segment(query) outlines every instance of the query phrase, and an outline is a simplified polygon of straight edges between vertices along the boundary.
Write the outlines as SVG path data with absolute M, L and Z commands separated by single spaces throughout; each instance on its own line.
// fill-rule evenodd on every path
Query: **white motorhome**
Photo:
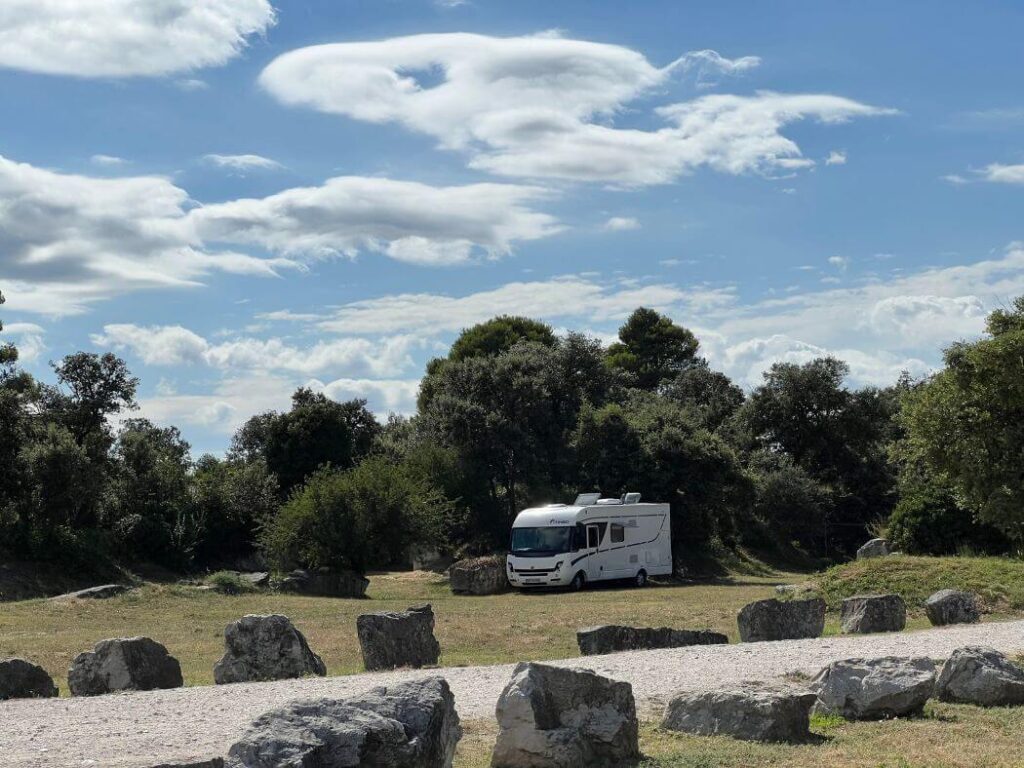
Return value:
M 640 493 L 629 493 L 620 498 L 601 498 L 595 494 L 580 494 L 572 505 L 558 504 L 526 509 L 517 515 L 512 527 L 510 553 L 507 558 L 507 578 L 514 588 L 569 586 L 579 590 L 588 582 L 627 579 L 642 587 L 650 576 L 672 574 L 672 558 L 669 505 L 662 503 L 640 503 Z

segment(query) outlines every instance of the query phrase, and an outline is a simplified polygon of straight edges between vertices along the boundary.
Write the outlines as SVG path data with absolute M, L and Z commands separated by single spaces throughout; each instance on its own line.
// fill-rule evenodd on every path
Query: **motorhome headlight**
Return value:
M 564 561 L 559 561 L 555 564 L 554 569 L 555 571 L 559 570 L 562 565 Z

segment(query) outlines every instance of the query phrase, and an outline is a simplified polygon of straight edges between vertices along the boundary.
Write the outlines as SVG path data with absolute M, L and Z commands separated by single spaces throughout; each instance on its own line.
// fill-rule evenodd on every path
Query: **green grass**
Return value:
M 146 635 L 164 644 L 181 663 L 187 685 L 212 684 L 212 668 L 223 652 L 223 630 L 228 623 L 246 614 L 284 613 L 302 630 L 332 675 L 362 672 L 363 666 L 355 630 L 356 616 L 373 611 L 402 609 L 418 603 L 431 602 L 436 615 L 436 633 L 442 650 L 441 665 L 452 666 L 563 658 L 579 655 L 574 634 L 579 627 L 608 623 L 714 629 L 737 641 L 736 613 L 746 603 L 773 595 L 773 584 L 800 578 L 790 574 L 739 577 L 710 584 L 654 586 L 641 590 L 625 588 L 596 588 L 577 593 L 513 593 L 483 597 L 453 596 L 444 577 L 417 572 L 371 575 L 367 600 L 333 599 L 263 592 L 229 595 L 182 586 L 147 585 L 123 596 L 101 601 L 65 601 L 31 600 L 0 605 L 0 656 L 21 655 L 43 665 L 66 693 L 66 672 L 74 656 L 104 638 Z
M 837 609 L 844 598 L 857 594 L 887 592 L 899 594 L 905 599 L 912 613 L 920 612 L 926 599 L 936 591 L 946 588 L 959 589 L 978 593 L 989 613 L 1004 614 L 1024 610 L 1024 560 L 993 557 L 921 557 L 896 555 L 851 562 L 831 568 L 815 579 L 817 590 L 826 600 L 830 608 Z
M 641 768 L 838 768 L 1005 768 L 1024 765 L 1020 735 L 1024 730 L 1024 708 L 981 708 L 932 702 L 927 705 L 924 717 L 874 722 L 847 722 L 839 718 L 812 718 L 812 731 L 817 737 L 812 743 L 796 745 L 743 742 L 722 736 L 704 737 L 662 731 L 652 723 L 643 723 L 640 735 L 641 750 L 645 757 Z M 464 724 L 465 734 L 456 755 L 455 768 L 486 768 L 497 729 L 493 721 L 472 721 Z
M 209 575 L 205 580 L 206 584 L 213 587 L 217 591 L 226 595 L 240 595 L 259 591 L 256 586 L 239 575 L 239 573 L 232 571 L 218 571 Z

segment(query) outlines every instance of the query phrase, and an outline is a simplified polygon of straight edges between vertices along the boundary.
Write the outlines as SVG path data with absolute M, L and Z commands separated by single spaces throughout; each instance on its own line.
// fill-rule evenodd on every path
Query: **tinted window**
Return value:
M 610 530 L 610 543 L 620 543 L 624 542 L 624 528 L 622 525 L 612 523 Z
M 588 527 L 587 531 L 588 535 L 588 548 L 594 548 L 598 547 L 600 539 L 599 536 L 599 530 L 595 527 Z
M 512 553 L 517 555 L 546 554 L 562 553 L 571 551 L 572 526 L 557 527 L 516 528 L 512 529 L 511 549 Z

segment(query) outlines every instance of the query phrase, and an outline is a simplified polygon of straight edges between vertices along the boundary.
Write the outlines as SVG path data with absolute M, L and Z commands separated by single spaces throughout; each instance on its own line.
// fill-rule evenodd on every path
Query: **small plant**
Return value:
M 825 730 L 838 727 L 846 722 L 844 718 L 834 713 L 813 713 L 810 717 L 810 728 L 817 730 Z
M 238 573 L 231 571 L 219 571 L 212 574 L 206 579 L 206 583 L 220 593 L 228 595 L 236 595 L 250 593 L 257 591 L 255 585 L 243 578 Z

